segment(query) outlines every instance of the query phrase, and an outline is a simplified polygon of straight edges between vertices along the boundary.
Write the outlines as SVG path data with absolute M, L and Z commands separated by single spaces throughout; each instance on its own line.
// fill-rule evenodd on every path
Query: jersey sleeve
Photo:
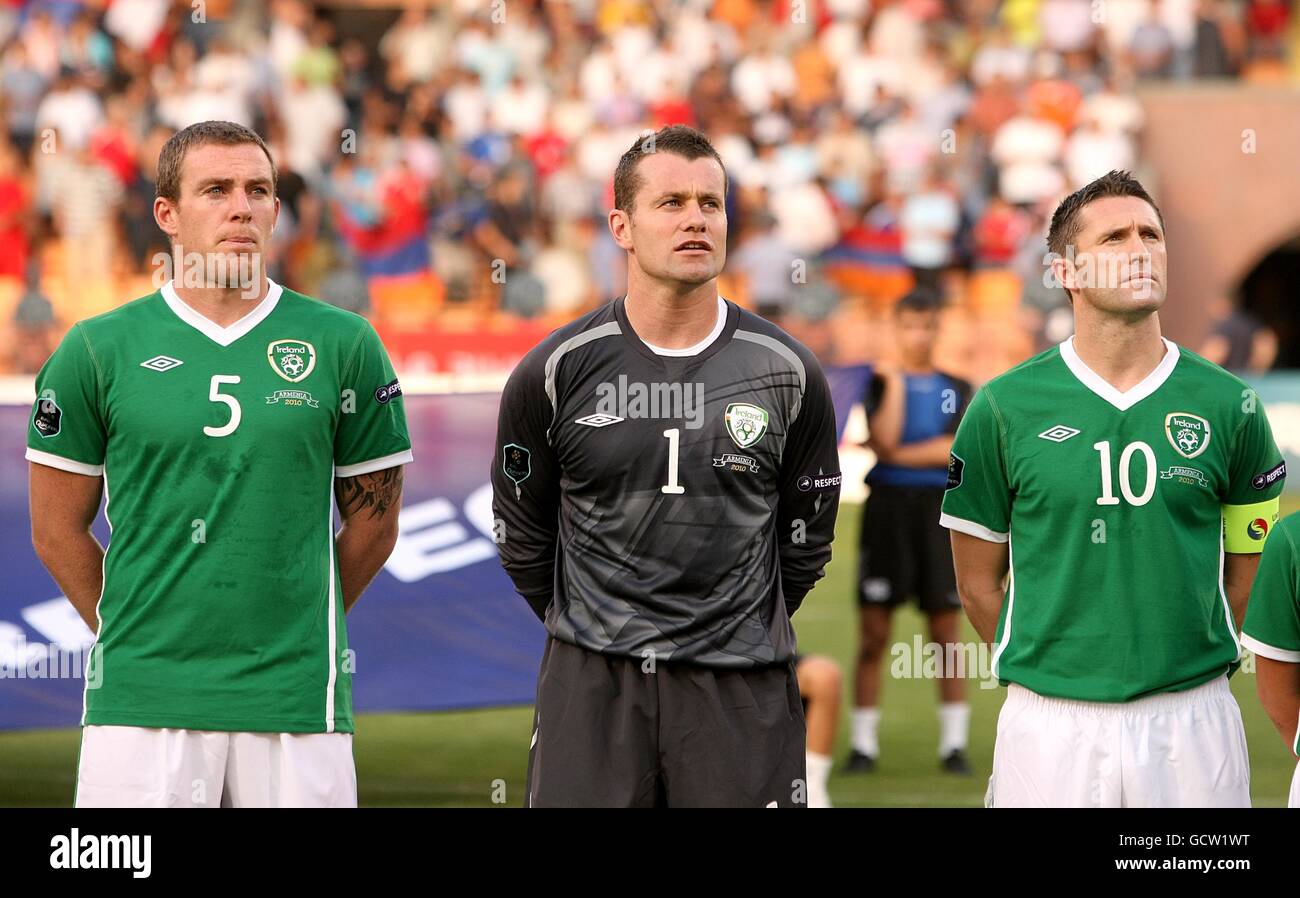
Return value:
M 780 463 L 777 533 L 782 589 L 787 612 L 793 614 L 814 585 L 824 574 L 826 565 L 830 560 L 842 478 L 839 459 L 835 413 L 827 380 L 815 357 L 809 353 L 803 357 L 806 374 L 805 390 L 798 413 L 790 429 Z
M 499 554 L 503 567 L 538 618 L 544 620 L 553 596 L 560 507 L 560 466 L 547 434 L 553 418 L 552 403 L 545 390 L 544 356 L 538 353 L 526 356 L 507 381 L 500 403 L 497 437 L 490 475 L 493 491 L 493 510 Z
M 31 461 L 74 473 L 95 476 L 103 475 L 107 440 L 106 415 L 101 402 L 101 377 L 92 349 L 82 327 L 75 324 L 36 376 L 37 397 L 29 421 L 26 458 Z
M 1281 529 L 1265 546 L 1247 606 L 1242 639 L 1243 645 L 1257 654 L 1278 661 L 1300 663 L 1300 579 L 1298 575 L 1296 548 L 1288 529 Z
M 336 477 L 351 477 L 409 463 L 413 458 L 400 384 L 381 341 L 373 327 L 367 322 L 358 336 L 345 364 L 342 382 L 344 400 L 335 437 L 334 456 Z
M 1286 473 L 1285 461 L 1273 438 L 1270 425 L 1262 403 L 1251 393 L 1252 400 L 1244 413 L 1232 440 L 1228 485 L 1222 500 L 1225 531 L 1224 550 L 1231 553 L 1254 554 L 1263 550 L 1269 532 L 1278 520 L 1280 495 L 1283 489 Z
M 940 522 L 942 526 L 993 542 L 1008 542 L 1010 529 L 1011 495 L 1005 453 L 1005 431 L 994 400 L 985 387 L 978 391 L 971 401 L 957 429 L 950 456 L 947 485 L 942 504 Z

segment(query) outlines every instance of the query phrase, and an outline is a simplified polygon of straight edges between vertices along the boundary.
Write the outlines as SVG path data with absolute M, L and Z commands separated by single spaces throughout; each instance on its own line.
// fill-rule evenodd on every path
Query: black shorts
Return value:
M 591 652 L 549 637 L 540 669 L 532 744 L 529 755 L 526 805 L 537 807 L 806 807 L 805 725 L 793 661 L 765 668 L 729 670 L 658 661 L 651 674 L 643 660 Z
M 914 596 L 923 612 L 931 613 L 962 608 L 957 592 L 948 530 L 939 524 L 944 489 L 935 487 L 903 487 L 874 484 L 864 505 L 859 562 L 858 599 L 860 607 L 876 605 L 892 608 Z

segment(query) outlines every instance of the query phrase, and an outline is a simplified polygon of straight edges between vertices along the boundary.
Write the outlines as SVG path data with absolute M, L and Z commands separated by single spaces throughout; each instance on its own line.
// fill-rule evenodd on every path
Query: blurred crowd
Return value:
M 279 169 L 282 211 L 270 268 L 273 279 L 398 327 L 420 328 L 448 320 L 567 319 L 623 292 L 626 262 L 605 225 L 615 164 L 644 130 L 681 122 L 704 130 L 721 153 L 730 175 L 728 260 L 722 294 L 783 321 L 827 322 L 848 303 L 884 308 L 919 282 L 973 308 L 1013 311 L 1033 343 L 1058 339 L 1070 329 L 1065 295 L 1042 284 L 1045 220 L 1060 196 L 1113 168 L 1141 170 L 1142 111 L 1132 89 L 1145 79 L 1231 78 L 1274 83 L 1295 80 L 1299 29 L 1288 0 L 506 0 L 458 0 L 393 9 L 367 36 L 348 4 L 168 0 L 0 1 L 0 316 L 0 370 L 35 371 L 70 322 L 146 292 L 166 246 L 152 216 L 157 153 L 174 130 L 208 118 L 250 125 L 267 139 Z

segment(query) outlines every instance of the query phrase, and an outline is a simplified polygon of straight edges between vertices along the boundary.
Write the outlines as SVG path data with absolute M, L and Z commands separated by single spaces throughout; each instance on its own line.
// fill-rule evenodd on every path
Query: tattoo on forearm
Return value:
M 338 503 L 345 517 L 349 517 L 367 508 L 371 519 L 382 517 L 399 501 L 402 483 L 402 470 L 400 466 L 360 475 L 339 479 L 337 490 Z

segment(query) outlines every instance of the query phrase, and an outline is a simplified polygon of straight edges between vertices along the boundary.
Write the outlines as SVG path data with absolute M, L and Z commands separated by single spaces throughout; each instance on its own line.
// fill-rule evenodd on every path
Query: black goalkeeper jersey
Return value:
M 507 573 L 555 638 L 594 652 L 728 668 L 748 668 L 788 661 L 796 649 L 790 617 L 829 562 L 841 480 L 834 413 L 826 377 L 812 353 L 778 327 L 728 302 L 722 333 L 697 356 L 659 356 L 641 341 L 628 323 L 621 298 L 555 331 L 523 358 L 504 388 L 492 474 L 500 556 Z

